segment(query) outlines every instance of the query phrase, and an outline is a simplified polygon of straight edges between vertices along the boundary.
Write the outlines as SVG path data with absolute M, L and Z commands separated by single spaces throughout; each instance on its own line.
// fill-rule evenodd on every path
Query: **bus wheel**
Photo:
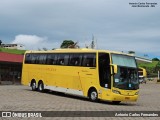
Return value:
M 31 84 L 32 91 L 36 91 L 36 82 L 34 80 Z
M 39 92 L 43 92 L 44 90 L 44 85 L 42 81 L 41 80 L 38 84 L 38 90 Z
M 98 100 L 98 94 L 96 90 L 95 89 L 91 89 L 89 93 L 89 97 L 90 101 L 95 102 Z
M 117 105 L 120 104 L 121 101 L 112 101 L 112 105 L 113 104 Z

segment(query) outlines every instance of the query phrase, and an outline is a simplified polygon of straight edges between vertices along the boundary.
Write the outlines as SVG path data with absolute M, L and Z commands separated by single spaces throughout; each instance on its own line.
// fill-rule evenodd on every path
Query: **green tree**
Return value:
M 43 50 L 45 51 L 49 50 L 48 49 L 44 47 Z
M 135 51 L 128 51 L 128 54 L 135 54 Z
M 156 66 L 155 69 L 157 74 L 158 71 L 160 71 L 160 61 L 159 61 Z
M 159 59 L 157 58 L 153 58 L 152 61 L 159 61 Z
M 72 40 L 64 40 L 61 45 L 60 48 L 67 48 L 72 45 L 75 44 Z

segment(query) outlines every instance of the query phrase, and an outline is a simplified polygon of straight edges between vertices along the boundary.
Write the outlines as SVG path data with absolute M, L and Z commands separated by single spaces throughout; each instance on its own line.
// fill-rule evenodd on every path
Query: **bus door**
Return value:
M 111 71 L 110 66 L 110 58 L 108 53 L 99 53 L 98 56 L 99 61 L 98 59 L 99 69 L 99 79 L 100 85 L 101 87 L 111 89 L 111 73 L 110 69 Z

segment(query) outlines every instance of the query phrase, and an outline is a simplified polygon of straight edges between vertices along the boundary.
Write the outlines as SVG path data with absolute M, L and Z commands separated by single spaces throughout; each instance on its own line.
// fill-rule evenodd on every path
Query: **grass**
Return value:
M 138 66 L 140 67 L 144 67 L 145 66 L 147 68 L 155 68 L 158 63 L 158 61 L 152 61 L 152 63 L 139 63 Z
M 149 77 L 157 77 L 157 66 L 159 61 L 152 61 L 152 63 L 139 63 L 138 66 L 141 67 L 145 68 L 147 71 Z
M 15 54 L 24 54 L 26 50 L 21 50 L 13 49 L 1 48 L 0 46 L 0 52 L 3 52 Z

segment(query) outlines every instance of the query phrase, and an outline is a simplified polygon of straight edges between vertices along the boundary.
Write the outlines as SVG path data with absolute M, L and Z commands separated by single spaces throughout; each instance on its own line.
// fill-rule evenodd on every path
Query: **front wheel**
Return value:
M 43 82 L 40 82 L 38 85 L 38 90 L 39 92 L 43 92 L 44 90 L 44 86 Z
M 89 97 L 90 101 L 95 102 L 98 100 L 98 94 L 96 90 L 94 89 L 92 89 L 89 93 Z

